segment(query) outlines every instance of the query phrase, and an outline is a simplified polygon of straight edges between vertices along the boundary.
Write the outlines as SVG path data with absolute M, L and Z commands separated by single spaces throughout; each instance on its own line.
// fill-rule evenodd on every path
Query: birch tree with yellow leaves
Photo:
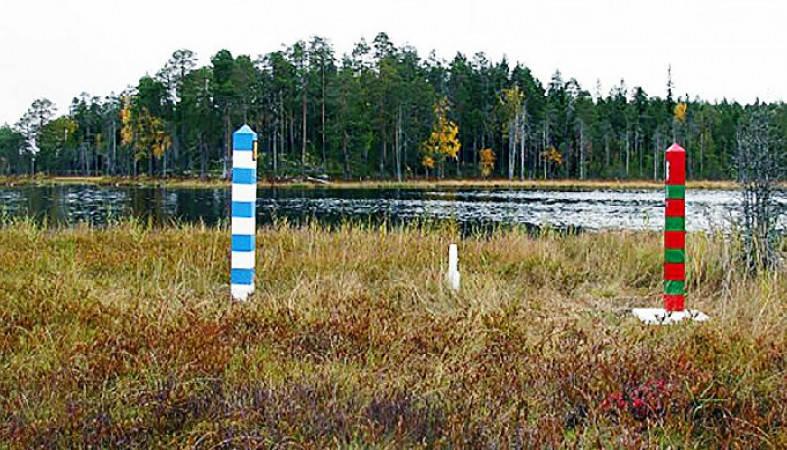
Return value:
M 434 106 L 435 121 L 431 132 L 427 140 L 422 143 L 423 156 L 422 165 L 426 168 L 428 177 L 428 169 L 435 169 L 435 162 L 437 162 L 441 177 L 445 176 L 444 162 L 449 159 L 457 159 L 461 148 L 461 144 L 458 139 L 459 129 L 457 125 L 447 117 L 450 109 L 448 99 L 444 97 L 438 100 Z
M 130 150 L 134 164 L 133 174 L 138 176 L 138 162 L 143 159 L 161 158 L 172 145 L 172 139 L 167 130 L 163 119 L 154 115 L 144 106 L 137 104 L 134 97 L 128 97 L 123 98 L 123 107 L 121 111 L 121 144 L 125 146 Z

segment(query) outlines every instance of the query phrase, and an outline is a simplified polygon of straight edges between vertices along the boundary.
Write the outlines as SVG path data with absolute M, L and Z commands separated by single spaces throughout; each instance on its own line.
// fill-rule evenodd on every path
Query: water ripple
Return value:
M 326 223 L 334 223 L 344 220 L 383 220 L 401 223 L 426 220 L 450 220 L 464 225 L 483 224 L 521 225 L 531 227 L 575 228 L 589 230 L 614 229 L 634 229 L 657 230 L 663 228 L 664 190 L 609 190 L 577 191 L 490 189 L 430 190 L 404 189 L 400 190 L 280 189 L 263 188 L 258 191 L 258 218 L 261 225 L 282 218 L 297 222 L 313 219 Z M 136 217 L 163 224 L 173 220 L 211 224 L 226 222 L 229 214 L 229 188 L 189 189 L 146 187 L 100 187 L 89 185 L 0 187 L 0 216 L 28 216 L 51 223 L 72 224 L 83 222 L 102 225 L 123 217 Z M 740 209 L 741 198 L 739 192 L 716 190 L 688 190 L 686 194 L 687 229 L 691 231 L 728 228 Z M 779 201 L 787 205 L 787 198 L 779 197 Z

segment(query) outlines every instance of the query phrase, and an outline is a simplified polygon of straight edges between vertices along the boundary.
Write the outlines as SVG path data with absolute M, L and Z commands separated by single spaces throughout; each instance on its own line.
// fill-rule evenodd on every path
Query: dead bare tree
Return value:
M 785 171 L 785 160 L 781 137 L 771 111 L 764 105 L 754 105 L 739 126 L 737 137 L 737 149 L 734 156 L 737 179 L 742 188 L 742 214 L 740 218 L 740 226 L 743 248 L 742 258 L 748 273 L 755 273 L 759 270 L 773 268 L 778 264 L 777 241 L 779 234 L 776 226 L 779 218 L 784 212 L 784 208 L 776 198 L 779 188 L 777 183 L 783 179 Z

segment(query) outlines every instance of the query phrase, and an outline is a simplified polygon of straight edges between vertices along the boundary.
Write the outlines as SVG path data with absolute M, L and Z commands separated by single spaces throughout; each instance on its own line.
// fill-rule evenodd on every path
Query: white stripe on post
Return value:
M 255 252 L 242 252 L 232 251 L 232 262 L 233 268 L 244 269 L 255 269 Z
M 247 151 L 246 150 L 240 151 L 236 154 L 233 150 L 233 168 L 256 169 L 257 163 L 253 153 L 253 148 Z M 253 134 L 254 138 L 252 141 L 252 146 L 254 145 L 253 142 L 256 142 L 256 134 Z M 244 129 L 240 128 L 237 133 Z M 248 126 L 243 126 L 245 127 L 251 130 Z
M 237 202 L 256 202 L 256 185 L 248 184 L 233 184 L 232 189 L 232 201 Z
M 231 256 L 231 295 L 234 300 L 245 301 L 254 290 L 256 235 L 256 168 L 257 136 L 247 124 L 233 134 L 233 168 L 231 229 L 232 233 Z
M 232 218 L 231 229 L 233 235 L 251 235 L 255 234 L 255 230 L 256 222 L 255 218 L 244 218 L 236 217 Z

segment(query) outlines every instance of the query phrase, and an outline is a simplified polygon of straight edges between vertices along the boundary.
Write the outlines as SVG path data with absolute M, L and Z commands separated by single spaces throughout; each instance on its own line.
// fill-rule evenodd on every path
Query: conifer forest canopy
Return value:
M 0 175 L 38 174 L 65 175 L 220 177 L 226 175 L 232 131 L 247 122 L 260 136 L 259 172 L 267 176 L 327 175 L 335 179 L 443 177 L 662 179 L 664 150 L 675 140 L 687 149 L 687 177 L 694 179 L 734 179 L 733 160 L 739 130 L 754 110 L 765 111 L 782 137 L 787 126 L 787 109 L 782 102 L 745 105 L 725 100 L 710 102 L 675 90 L 668 67 L 664 67 L 664 91 L 649 93 L 622 80 L 603 93 L 600 86 L 581 86 L 575 79 L 556 71 L 549 80 L 538 80 L 525 65 L 505 60 L 489 61 L 482 52 L 471 56 L 458 53 L 448 62 L 433 55 L 422 55 L 412 46 L 397 46 L 382 32 L 371 43 L 361 39 L 349 54 L 337 55 L 328 39 L 316 37 L 259 56 L 237 55 L 223 49 L 211 57 L 208 65 L 198 67 L 196 54 L 186 49 L 177 50 L 155 75 L 141 77 L 137 85 L 118 94 L 94 96 L 83 92 L 74 98 L 67 112 L 58 111 L 45 97 L 33 101 L 27 113 L 14 125 L 0 127 Z

